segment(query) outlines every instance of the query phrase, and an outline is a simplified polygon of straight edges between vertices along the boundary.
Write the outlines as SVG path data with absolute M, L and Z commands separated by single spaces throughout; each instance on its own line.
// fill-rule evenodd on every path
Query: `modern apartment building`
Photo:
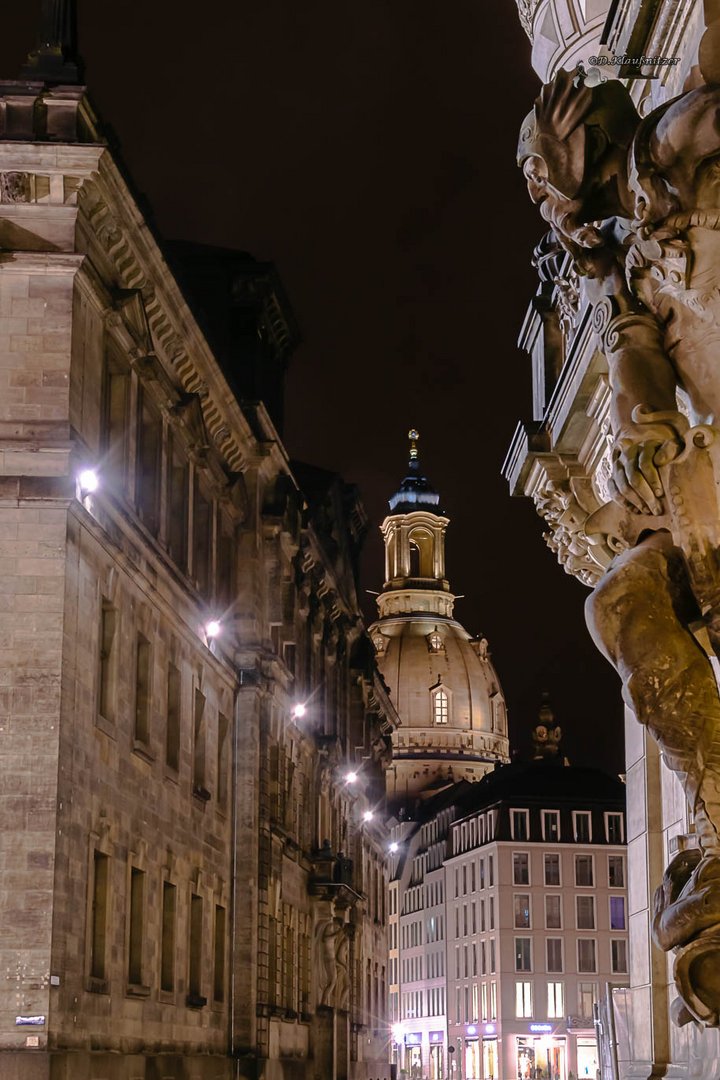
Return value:
M 447 958 L 448 1039 L 456 1054 L 449 1055 L 457 1077 L 490 1080 L 567 1080 L 600 1075 L 592 1009 L 608 984 L 624 985 L 628 970 L 624 787 L 621 782 L 592 769 L 564 766 L 542 760 L 502 767 L 473 787 L 473 810 L 457 816 L 450 827 L 445 868 Z
M 393 1044 L 400 1077 L 440 1080 L 572 1080 L 582 1077 L 596 1078 L 600 1066 L 593 1018 L 595 1005 L 609 986 L 626 985 L 628 968 L 624 784 L 596 770 L 569 766 L 547 757 L 499 767 L 475 784 L 460 783 L 422 804 L 413 822 L 399 822 L 392 831 L 397 845 L 394 888 L 399 886 L 397 1018 L 393 1026 Z

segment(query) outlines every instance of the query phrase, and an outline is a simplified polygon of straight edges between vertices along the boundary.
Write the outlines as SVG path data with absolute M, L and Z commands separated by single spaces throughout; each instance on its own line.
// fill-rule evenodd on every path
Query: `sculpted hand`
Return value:
M 679 441 L 647 438 L 642 441 L 635 443 L 628 439 L 622 439 L 613 454 L 613 472 L 608 484 L 611 497 L 624 508 L 634 513 L 660 515 L 664 512 L 662 500 L 664 493 L 659 468 L 675 459 L 683 447 Z

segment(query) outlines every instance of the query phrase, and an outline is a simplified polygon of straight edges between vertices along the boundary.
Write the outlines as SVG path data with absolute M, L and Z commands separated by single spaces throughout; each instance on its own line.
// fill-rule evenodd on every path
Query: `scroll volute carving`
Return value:
M 527 180 L 529 194 L 567 252 L 592 308 L 596 342 L 607 362 L 610 383 L 611 471 L 606 487 L 612 501 L 586 515 L 579 528 L 563 523 L 563 513 L 576 513 L 569 484 L 538 497 L 539 512 L 554 525 L 552 541 L 580 559 L 585 542 L 618 554 L 598 575 L 587 606 L 589 627 L 597 645 L 622 676 L 625 698 L 656 739 L 685 791 L 700 847 L 692 856 L 674 859 L 656 896 L 654 935 L 661 948 L 675 950 L 676 1020 L 720 1027 L 720 696 L 707 653 L 720 646 L 720 454 L 719 450 L 720 376 L 717 363 L 720 323 L 720 87 L 714 77 L 640 119 L 622 83 L 562 71 L 542 91 L 521 132 L 518 160 Z M 709 27 L 701 52 L 701 69 L 720 78 L 717 28 Z M 678 390 L 689 401 L 689 421 L 678 411 Z

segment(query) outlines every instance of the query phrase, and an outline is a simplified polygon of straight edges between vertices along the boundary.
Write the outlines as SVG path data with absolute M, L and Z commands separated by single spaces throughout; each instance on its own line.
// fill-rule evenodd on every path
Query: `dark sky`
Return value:
M 448 569 L 459 618 L 472 633 L 485 633 L 508 700 L 513 744 L 524 749 L 543 689 L 550 692 L 572 762 L 622 770 L 623 754 L 619 681 L 591 644 L 582 617 L 586 589 L 563 573 L 541 539 L 542 527 L 528 500 L 511 500 L 499 471 L 517 420 L 530 417 L 530 361 L 515 347 L 519 329 L 536 282 L 529 255 L 543 228 L 514 163 L 516 132 L 539 87 L 512 0 L 235 0 L 126 0 L 122 3 L 79 1 L 79 32 L 90 95 L 101 117 L 114 127 L 135 186 L 148 197 L 161 235 L 240 249 L 276 263 L 304 336 L 289 371 L 285 441 L 291 455 L 339 472 L 360 486 L 372 525 L 365 556 L 364 587 L 378 589 L 383 585 L 379 525 L 405 468 L 408 427 L 421 431 L 421 461 L 449 516 Z M 13 7 L 0 39 L 0 74 L 13 78 L 35 36 L 37 0 Z

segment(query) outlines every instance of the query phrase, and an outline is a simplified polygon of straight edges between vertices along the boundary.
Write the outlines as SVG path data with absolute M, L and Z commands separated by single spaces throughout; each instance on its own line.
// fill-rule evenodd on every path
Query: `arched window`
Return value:
M 435 627 L 435 630 L 427 636 L 428 647 L 431 652 L 443 652 L 445 647 L 444 646 L 443 638 Z
M 449 696 L 445 689 L 441 686 L 432 691 L 432 713 L 433 723 L 438 724 L 447 724 L 449 719 Z

